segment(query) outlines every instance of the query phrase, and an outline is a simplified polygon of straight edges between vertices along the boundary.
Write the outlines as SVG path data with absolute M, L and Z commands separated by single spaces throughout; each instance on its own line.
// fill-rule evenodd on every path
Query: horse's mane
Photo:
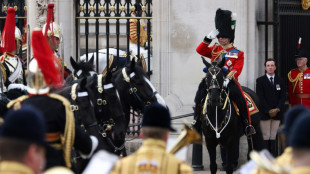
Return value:
M 80 61 L 82 62 L 77 63 L 80 69 L 84 71 L 82 72 L 89 72 L 94 71 L 95 67 L 93 66 L 95 65 L 90 62 Z

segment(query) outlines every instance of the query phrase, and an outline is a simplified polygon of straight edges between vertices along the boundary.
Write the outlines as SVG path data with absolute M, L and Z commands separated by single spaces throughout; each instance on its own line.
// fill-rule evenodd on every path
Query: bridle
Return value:
M 73 80 L 77 80 L 83 78 L 83 70 L 81 69 L 77 70 L 79 71 L 74 70 L 72 73 L 72 76 Z M 90 70 L 89 75 L 91 75 L 95 72 L 91 71 Z
M 206 121 L 207 119 L 206 126 L 210 125 L 210 128 L 215 131 L 216 135 L 216 138 L 220 138 L 222 131 L 225 129 L 229 122 L 231 118 L 231 110 L 232 110 L 231 106 L 231 102 L 229 98 L 229 90 L 227 93 L 226 91 L 223 87 L 220 86 L 218 81 L 217 78 L 218 75 L 221 70 L 219 67 L 215 66 L 212 66 L 214 67 L 208 69 L 208 71 L 211 75 L 211 81 L 207 90 L 208 90 L 208 94 L 205 99 L 204 105 L 203 106 L 203 110 L 202 114 L 205 115 Z M 226 110 L 225 116 L 220 125 L 218 128 L 218 106 L 216 106 L 215 111 L 215 126 L 212 124 L 206 111 L 208 110 L 209 93 L 211 92 L 211 89 L 218 89 L 221 91 L 220 94 L 224 93 L 226 97 L 225 96 L 225 101 L 221 110 L 223 110 L 227 107 L 226 106 L 230 107 Z M 222 98 L 219 100 L 222 101 Z M 221 96 L 222 95 L 218 96 L 221 97 Z M 214 70 L 213 72 L 211 71 Z
M 71 105 L 70 106 L 71 110 L 74 114 L 76 120 L 77 118 L 79 124 L 80 122 L 81 124 L 80 114 L 80 110 L 76 100 L 79 97 L 84 97 L 88 96 L 88 92 L 84 91 L 85 92 L 77 92 L 77 87 L 78 83 L 76 83 L 72 85 L 71 90 L 71 94 L 70 101 Z M 85 128 L 83 129 L 95 126 L 99 125 L 98 124 L 96 120 L 94 122 L 88 125 L 82 125 L 84 124 L 80 125 Z M 91 104 L 92 106 L 92 103 Z
M 128 76 L 126 72 L 126 68 L 123 68 L 122 70 L 122 74 L 124 78 L 124 79 L 129 85 L 129 94 L 133 96 L 134 96 L 135 99 L 139 106 L 143 106 L 141 107 L 143 108 L 148 105 L 150 105 L 152 100 L 155 98 L 156 98 L 157 91 L 153 89 L 153 93 L 152 94 L 148 99 L 144 100 L 142 98 L 139 94 L 138 88 L 136 86 L 132 81 L 131 79 L 135 76 L 135 72 L 130 73 L 129 76 Z M 144 77 L 146 81 L 147 82 L 148 82 L 145 77 Z
M 100 75 L 97 75 L 97 94 L 96 104 L 99 109 L 98 108 L 98 112 L 104 112 L 104 115 L 108 115 L 108 109 L 107 105 L 109 104 L 106 98 L 103 94 L 103 91 L 107 89 L 115 88 L 113 84 L 111 83 L 103 85 L 102 84 L 102 80 L 103 74 L 98 74 Z M 107 136 L 108 132 L 112 130 L 115 125 L 115 122 L 113 118 L 111 118 L 99 124 L 99 132 L 102 136 L 103 138 L 107 138 L 107 140 L 110 146 L 111 146 L 114 148 L 114 152 L 121 151 L 125 148 L 125 140 L 124 143 L 119 147 L 115 146 L 113 142 L 110 137 L 111 136 Z M 115 90 L 116 94 L 118 97 L 119 100 L 119 95 L 117 91 L 118 90 Z

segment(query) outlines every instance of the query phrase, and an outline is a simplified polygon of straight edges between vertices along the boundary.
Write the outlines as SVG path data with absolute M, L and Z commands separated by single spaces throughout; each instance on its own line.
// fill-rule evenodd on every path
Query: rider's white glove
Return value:
M 211 31 L 207 36 L 208 39 L 212 39 L 211 40 L 216 38 L 216 37 L 219 33 L 218 29 L 215 29 Z
M 229 78 L 225 78 L 224 81 L 223 85 L 226 89 L 228 85 L 230 81 L 230 79 Z

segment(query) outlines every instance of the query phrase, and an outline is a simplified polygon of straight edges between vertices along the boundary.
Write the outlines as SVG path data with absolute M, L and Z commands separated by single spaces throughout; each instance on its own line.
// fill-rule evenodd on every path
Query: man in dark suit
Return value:
M 280 124 L 280 120 L 282 119 L 283 115 L 284 104 L 286 99 L 286 89 L 283 80 L 275 74 L 276 66 L 274 59 L 270 58 L 266 60 L 265 65 L 266 74 L 256 79 L 256 92 L 259 97 L 261 106 L 261 110 L 263 114 L 261 118 L 261 127 L 266 146 L 271 153 L 276 157 L 276 145 L 275 141 L 278 129 Z

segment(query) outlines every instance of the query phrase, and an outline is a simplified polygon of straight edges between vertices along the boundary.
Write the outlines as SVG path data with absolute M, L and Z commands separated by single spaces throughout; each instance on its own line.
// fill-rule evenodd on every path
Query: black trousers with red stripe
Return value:
M 251 123 L 249 116 L 248 108 L 246 100 L 243 94 L 243 92 L 241 87 L 239 83 L 233 80 L 231 80 L 227 86 L 230 92 L 229 93 L 229 98 L 236 103 L 237 106 L 239 110 L 239 114 L 243 119 L 242 125 L 246 126 Z

